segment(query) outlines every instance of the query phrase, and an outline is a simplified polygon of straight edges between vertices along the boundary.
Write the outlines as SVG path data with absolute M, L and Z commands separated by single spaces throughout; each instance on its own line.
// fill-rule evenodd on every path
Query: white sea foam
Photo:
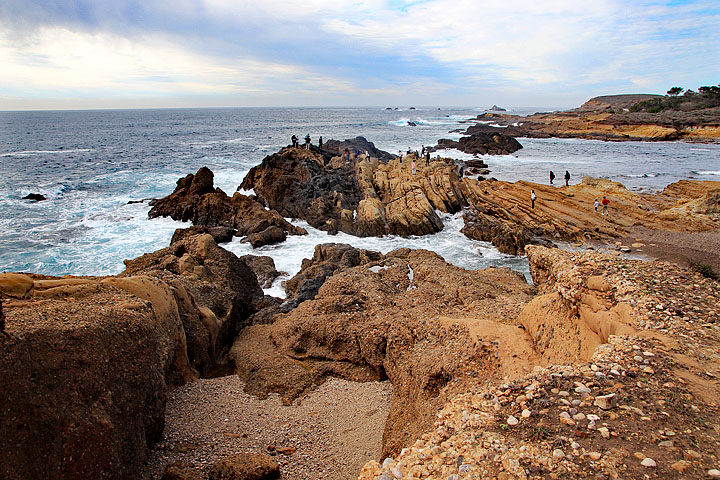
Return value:
M 28 150 L 13 152 L 4 153 L 0 154 L 0 157 L 26 157 L 49 154 L 62 154 L 75 153 L 90 152 L 91 149 L 63 149 L 59 150 Z
M 700 175 L 720 175 L 720 171 L 696 171 L 698 172 L 693 172 Z

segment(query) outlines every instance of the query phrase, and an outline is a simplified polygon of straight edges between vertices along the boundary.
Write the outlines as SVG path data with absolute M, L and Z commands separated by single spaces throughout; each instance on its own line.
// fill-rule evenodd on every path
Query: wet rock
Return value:
M 44 195 L 37 193 L 31 193 L 21 198 L 23 199 L 35 201 L 37 202 L 46 200 L 46 198 Z
M 176 229 L 171 239 L 171 244 L 178 242 L 187 237 L 202 234 L 210 234 L 217 244 L 230 242 L 236 233 L 236 229 L 229 227 L 212 227 L 212 228 L 201 226 L 196 226 L 194 225 L 187 228 Z
M 276 278 L 284 273 L 276 270 L 275 264 L 273 258 L 268 256 L 245 255 L 240 257 L 253 272 L 262 288 L 270 288 L 273 282 Z
M 280 227 L 271 226 L 260 232 L 251 234 L 242 240 L 242 242 L 246 242 L 251 244 L 253 248 L 257 248 L 266 245 L 274 244 L 286 241 L 287 235 Z

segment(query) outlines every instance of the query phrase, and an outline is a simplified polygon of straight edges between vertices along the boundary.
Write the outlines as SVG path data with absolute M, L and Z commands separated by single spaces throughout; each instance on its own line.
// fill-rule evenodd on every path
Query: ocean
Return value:
M 215 174 L 215 184 L 231 196 L 251 167 L 290 143 L 291 134 L 302 138 L 309 133 L 315 145 L 318 138 L 342 140 L 360 135 L 391 153 L 433 144 L 440 138 L 458 138 L 459 134 L 449 132 L 466 126 L 463 122 L 485 110 L 432 107 L 411 109 L 359 108 L 258 108 L 0 112 L 0 271 L 20 271 L 54 275 L 112 275 L 123 271 L 123 261 L 167 246 L 175 229 L 189 225 L 167 219 L 147 219 L 148 202 L 127 203 L 165 196 L 172 192 L 178 179 L 207 165 Z M 629 142 L 622 143 L 563 139 L 519 139 L 524 148 L 512 155 L 486 157 L 492 176 L 501 180 L 547 182 L 550 169 L 560 178 L 569 169 L 574 184 L 588 175 L 619 181 L 632 190 L 656 191 L 681 178 L 720 180 L 720 144 Z M 249 253 L 273 256 L 278 269 L 293 275 L 319 242 L 341 242 L 384 252 L 401 247 L 432 249 L 457 266 L 473 269 L 504 265 L 527 274 L 526 259 L 502 254 L 488 243 L 469 240 L 458 232 L 462 225 L 461 215 L 444 216 L 445 231 L 426 237 L 357 238 L 343 234 L 329 236 L 295 220 L 311 233 L 306 237 L 291 237 L 282 244 L 255 249 L 236 240 L 224 246 L 239 255 Z M 40 203 L 21 199 L 29 193 L 41 193 L 49 199 Z M 449 150 L 441 154 L 465 159 L 468 155 Z M 283 295 L 278 282 L 269 293 Z

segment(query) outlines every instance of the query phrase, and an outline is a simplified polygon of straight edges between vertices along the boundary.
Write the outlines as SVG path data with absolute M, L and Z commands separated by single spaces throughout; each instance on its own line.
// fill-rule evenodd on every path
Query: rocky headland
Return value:
M 612 141 L 671 141 L 675 140 L 716 141 L 720 136 L 720 107 L 717 102 L 720 92 L 697 94 L 689 99 L 657 95 L 611 95 L 592 98 L 578 108 L 566 111 L 547 113 L 538 113 L 527 116 L 490 112 L 478 116 L 475 124 L 469 127 L 465 133 L 470 138 L 475 135 L 503 134 L 513 137 L 546 138 L 552 137 L 567 138 L 581 138 Z

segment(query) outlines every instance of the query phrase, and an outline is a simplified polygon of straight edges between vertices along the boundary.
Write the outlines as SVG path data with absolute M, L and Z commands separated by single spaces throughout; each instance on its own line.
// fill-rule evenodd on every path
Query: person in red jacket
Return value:
M 602 203 L 603 208 L 602 206 L 602 215 L 607 215 L 608 213 L 608 206 L 610 202 L 604 195 L 601 203 Z

